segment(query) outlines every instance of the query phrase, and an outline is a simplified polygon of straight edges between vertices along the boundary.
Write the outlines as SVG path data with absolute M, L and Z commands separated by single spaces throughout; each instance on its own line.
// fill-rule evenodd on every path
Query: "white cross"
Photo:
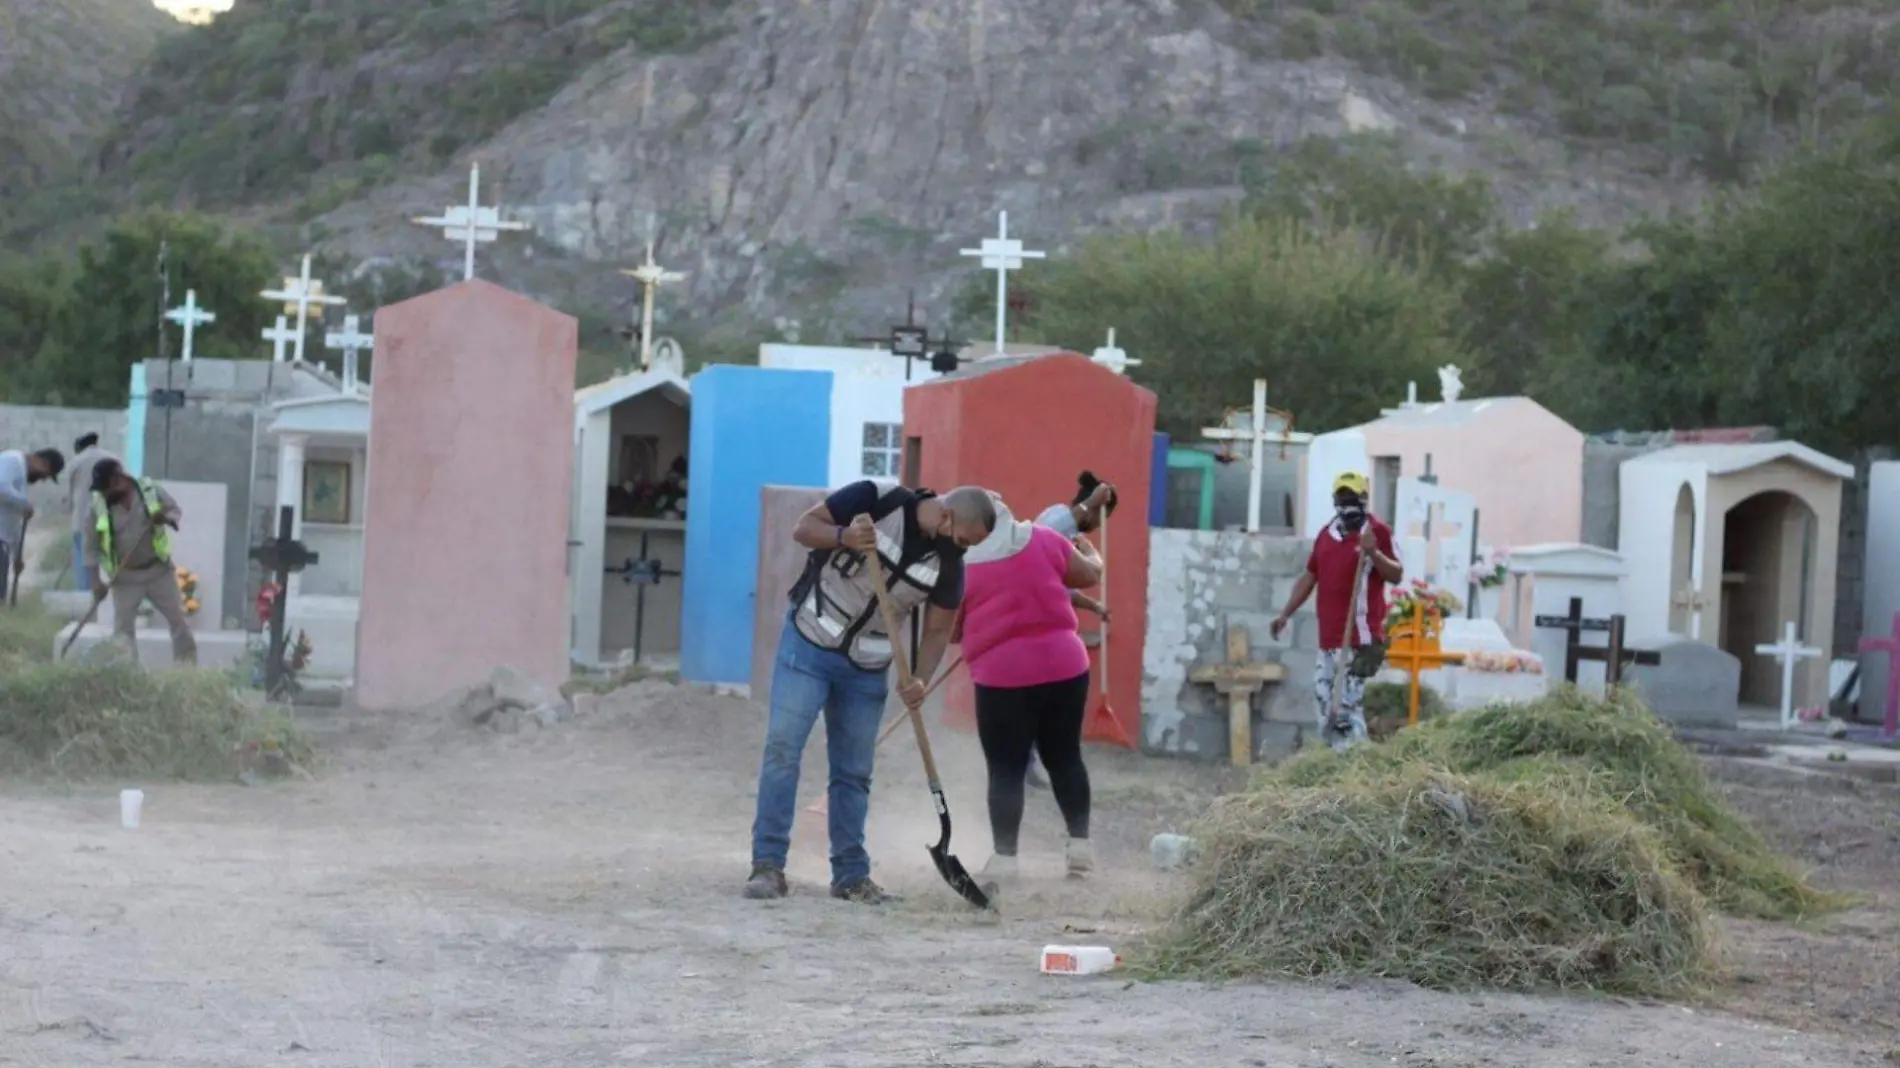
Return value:
M 1118 375 L 1125 374 L 1125 367 L 1140 365 L 1142 361 L 1127 359 L 1125 351 L 1115 346 L 1115 328 L 1108 328 L 1106 345 L 1095 350 L 1091 357 L 1092 361 L 1113 371 Z
M 298 335 L 287 326 L 287 316 L 278 315 L 274 327 L 264 329 L 261 335 L 264 339 L 273 343 L 273 362 L 281 363 L 285 361 L 286 346 L 297 339 Z
M 979 248 L 959 250 L 962 256 L 980 257 L 982 268 L 995 270 L 997 275 L 995 355 L 1004 355 L 1007 311 L 1007 276 L 1009 271 L 1023 268 L 1023 260 L 1046 258 L 1043 251 L 1026 251 L 1020 241 L 1008 238 L 1007 211 L 999 212 L 999 228 L 997 237 L 984 239 Z
M 312 304 L 322 306 L 347 304 L 346 298 L 324 294 L 322 282 L 311 277 L 311 255 L 307 253 L 302 258 L 300 275 L 296 277 L 285 277 L 283 286 L 278 289 L 261 291 L 260 296 L 268 300 L 284 302 L 285 312 L 296 316 L 293 361 L 299 363 L 304 361 L 305 333 L 309 309 Z
M 1313 441 L 1313 435 L 1267 429 L 1267 383 L 1265 379 L 1255 379 L 1251 423 L 1246 429 L 1222 427 L 1202 429 L 1202 436 L 1208 440 L 1225 441 L 1248 440 L 1252 442 L 1251 454 L 1252 472 L 1250 477 L 1247 532 L 1256 534 L 1260 528 L 1261 478 L 1264 458 L 1263 447 L 1269 441 L 1285 444 L 1305 444 Z
M 183 336 L 182 359 L 186 364 L 192 361 L 194 353 L 194 337 L 196 325 L 216 322 L 216 315 L 198 308 L 195 299 L 195 291 L 188 289 L 185 303 L 180 307 L 167 311 L 164 317 L 168 320 L 183 326 Z
M 1823 656 L 1821 649 L 1802 645 L 1798 642 L 1796 623 L 1790 621 L 1785 624 L 1783 640 L 1779 643 L 1758 645 L 1754 648 L 1758 654 L 1775 657 L 1782 665 L 1781 729 L 1789 730 L 1796 722 L 1793 701 L 1794 673 L 1799 660 Z
M 463 242 L 465 246 L 465 281 L 475 278 L 475 251 L 478 243 L 492 242 L 498 239 L 500 231 L 525 231 L 531 228 L 526 223 L 501 221 L 499 207 L 484 207 L 479 204 L 479 164 L 471 164 L 468 204 L 448 206 L 441 216 L 412 218 L 414 224 L 431 227 L 440 227 L 446 240 Z
M 358 315 L 351 314 L 344 317 L 342 331 L 326 332 L 325 347 L 343 350 L 343 393 L 351 395 L 358 393 L 358 354 L 361 350 L 373 347 L 373 336 L 360 332 Z
M 656 264 L 654 257 L 653 217 L 649 215 L 648 237 L 645 262 L 635 269 L 622 269 L 621 273 L 635 279 L 643 287 L 643 305 L 641 339 L 640 370 L 645 371 L 651 369 L 652 357 L 654 296 L 657 286 L 686 280 L 687 274 L 669 271 Z

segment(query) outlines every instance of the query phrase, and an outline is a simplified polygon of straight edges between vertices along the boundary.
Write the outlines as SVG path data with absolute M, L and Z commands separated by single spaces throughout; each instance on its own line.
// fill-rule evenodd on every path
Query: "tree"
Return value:
M 1426 377 L 1445 362 L 1468 362 L 1456 339 L 1454 292 L 1403 268 L 1356 231 L 1322 235 L 1290 222 L 1236 217 L 1211 241 L 1193 241 L 1174 234 L 1124 235 L 1096 238 L 1070 257 L 1041 264 L 1022 283 L 1034 293 L 1030 307 L 1014 318 L 1022 335 L 1090 353 L 1112 326 L 1121 344 L 1143 363 L 1129 372 L 1160 395 L 1160 428 L 1189 441 L 1230 407 L 1249 403 L 1253 378 L 1268 377 L 1274 405 L 1293 411 L 1300 426 L 1330 428 L 1374 419 L 1404 381 Z M 985 275 L 972 277 L 959 309 L 971 317 L 990 298 Z
M 1611 271 L 1611 235 L 1583 227 L 1568 215 L 1552 215 L 1527 230 L 1502 230 L 1493 237 L 1489 254 L 1468 266 L 1462 274 L 1463 317 L 1468 341 L 1477 354 L 1472 384 L 1488 394 L 1562 395 L 1560 386 L 1594 361 L 1587 340 L 1588 320 L 1599 286 Z
M 199 306 L 216 314 L 216 322 L 195 329 L 194 355 L 202 358 L 243 359 L 261 356 L 260 332 L 274 319 L 273 309 L 257 295 L 281 279 L 274 256 L 260 238 L 203 216 L 161 212 L 133 216 L 116 222 L 98 239 L 82 247 L 71 272 L 72 279 L 45 338 L 19 379 L 25 391 L 43 401 L 67 406 L 120 407 L 127 402 L 130 365 L 158 354 L 161 294 L 160 251 L 164 247 L 174 308 L 193 290 Z M 180 327 L 167 323 L 169 355 L 180 356 Z

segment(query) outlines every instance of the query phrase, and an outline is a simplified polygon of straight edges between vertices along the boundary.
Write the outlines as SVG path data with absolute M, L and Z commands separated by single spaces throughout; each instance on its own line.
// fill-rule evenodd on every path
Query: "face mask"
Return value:
M 1342 529 L 1348 533 L 1356 533 L 1365 525 L 1367 514 L 1363 505 L 1355 503 L 1336 505 L 1336 515 Z

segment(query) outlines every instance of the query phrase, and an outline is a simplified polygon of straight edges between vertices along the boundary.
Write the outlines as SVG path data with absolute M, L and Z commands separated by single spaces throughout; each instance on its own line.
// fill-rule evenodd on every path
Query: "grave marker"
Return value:
M 167 320 L 181 325 L 183 329 L 183 343 L 181 353 L 181 361 L 189 365 L 194 358 L 194 339 L 196 326 L 200 324 L 209 324 L 216 321 L 216 315 L 198 307 L 195 298 L 195 290 L 188 289 L 185 302 L 182 306 L 167 311 L 164 316 Z
M 1005 344 L 1008 301 L 1007 278 L 1009 271 L 1022 269 L 1025 260 L 1046 258 L 1046 252 L 1026 250 L 1021 241 L 1009 238 L 1007 224 L 1008 212 L 999 212 L 999 228 L 997 237 L 984 239 L 979 248 L 959 250 L 962 256 L 979 257 L 982 268 L 997 271 L 996 328 L 995 355 L 1001 356 L 1006 354 Z
M 1095 349 L 1090 359 L 1097 364 L 1106 367 L 1118 375 L 1125 375 L 1127 367 L 1140 365 L 1142 361 L 1127 358 L 1125 351 L 1115 345 L 1115 329 L 1111 327 L 1108 331 L 1105 346 Z
M 1255 379 L 1251 416 L 1246 429 L 1230 426 L 1202 428 L 1201 434 L 1204 439 L 1224 442 L 1247 441 L 1251 443 L 1251 473 L 1249 491 L 1247 533 L 1258 533 L 1260 529 L 1261 483 L 1265 444 L 1270 441 L 1286 444 L 1307 444 L 1313 440 L 1313 434 L 1291 433 L 1291 417 L 1279 412 L 1286 420 L 1288 429 L 1267 429 L 1267 379 Z
M 361 350 L 373 347 L 373 335 L 362 333 L 359 327 L 359 317 L 353 314 L 344 317 L 342 330 L 326 333 L 325 347 L 341 350 L 343 354 L 342 375 L 343 392 L 347 395 L 355 395 L 358 391 L 358 355 Z
M 1612 615 L 1609 619 L 1587 619 L 1582 616 L 1582 597 L 1572 597 L 1569 602 L 1569 613 L 1565 616 L 1542 615 L 1534 617 L 1534 625 L 1539 628 L 1566 630 L 1565 663 L 1565 681 L 1573 685 L 1577 684 L 1579 663 L 1586 660 L 1605 663 L 1606 688 L 1620 685 L 1623 667 L 1629 664 L 1658 665 L 1661 657 L 1654 651 L 1631 651 L 1624 648 L 1625 617 L 1621 614 Z M 1608 645 L 1601 647 L 1583 647 L 1579 637 L 1584 631 L 1608 633 Z
M 261 291 L 260 296 L 269 300 L 284 302 L 286 314 L 296 315 L 296 332 L 293 339 L 294 345 L 293 362 L 302 363 L 304 359 L 305 334 L 311 305 L 326 306 L 340 306 L 347 303 L 346 298 L 324 294 L 322 282 L 311 277 L 311 255 L 307 253 L 302 257 L 300 274 L 296 277 L 285 277 L 283 286 L 278 289 Z
M 1440 636 L 1436 629 L 1427 627 L 1425 605 L 1420 603 L 1414 606 L 1411 618 L 1394 629 L 1386 656 L 1386 663 L 1406 672 L 1409 676 L 1407 725 L 1416 726 L 1418 722 L 1420 695 L 1420 677 L 1423 672 L 1464 663 L 1465 653 L 1443 651 Z
M 652 217 L 650 215 L 645 260 L 638 268 L 622 269 L 621 273 L 634 279 L 641 285 L 643 306 L 640 333 L 639 371 L 652 370 L 652 337 L 655 291 L 658 286 L 686 280 L 688 276 L 683 273 L 669 271 L 658 265 L 654 258 L 655 242 Z
M 1890 636 L 1886 638 L 1861 638 L 1858 649 L 1863 653 L 1886 654 L 1889 658 L 1887 677 L 1886 705 L 1881 740 L 1894 740 L 1900 737 L 1900 661 L 1900 636 L 1900 613 L 1895 613 Z
M 277 535 L 252 550 L 249 556 L 272 574 L 277 593 L 272 603 L 269 624 L 269 649 L 265 669 L 265 692 L 270 698 L 280 696 L 283 680 L 289 577 L 320 561 L 318 555 L 293 538 L 294 510 L 291 505 L 280 506 Z
M 1796 722 L 1793 695 L 1795 669 L 1799 660 L 1822 657 L 1822 650 L 1800 644 L 1797 638 L 1797 627 L 1795 622 L 1789 621 L 1785 623 L 1783 639 L 1780 643 L 1756 645 L 1755 650 L 1758 654 L 1776 657 L 1782 668 L 1782 682 L 1780 716 L 1781 730 L 1790 730 Z
M 1255 663 L 1248 660 L 1250 649 L 1249 634 L 1245 626 L 1230 622 L 1227 626 L 1226 663 L 1197 667 L 1190 671 L 1189 678 L 1192 683 L 1208 685 L 1227 697 L 1230 735 L 1230 763 L 1234 766 L 1247 766 L 1252 762 L 1253 752 L 1251 727 L 1252 697 L 1268 683 L 1284 680 L 1285 667 L 1277 663 Z
M 911 381 L 914 361 L 928 358 L 931 339 L 926 325 L 917 323 L 915 319 L 914 288 L 907 295 L 907 309 L 905 323 L 891 326 L 888 337 L 860 337 L 853 340 L 862 343 L 888 347 L 893 356 L 899 356 L 905 359 L 905 381 Z
M 463 243 L 465 247 L 465 281 L 475 278 L 475 255 L 477 244 L 497 241 L 501 231 L 525 231 L 531 228 L 527 223 L 501 220 L 499 207 L 482 206 L 479 202 L 479 164 L 470 164 L 468 204 L 448 206 L 441 216 L 411 218 L 413 223 L 427 227 L 440 227 L 445 240 Z
M 276 317 L 275 325 L 262 331 L 262 338 L 273 343 L 273 363 L 281 363 L 285 361 L 286 347 L 297 339 L 298 335 L 287 326 L 287 316 L 280 315 Z

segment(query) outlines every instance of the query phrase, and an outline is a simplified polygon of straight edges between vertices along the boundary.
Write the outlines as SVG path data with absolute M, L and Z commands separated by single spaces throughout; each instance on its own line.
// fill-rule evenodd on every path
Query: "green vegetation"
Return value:
M 1220 801 L 1199 833 L 1205 847 L 1192 890 L 1172 926 L 1136 959 L 1150 974 L 1204 977 L 1367 975 L 1405 979 L 1435 988 L 1561 988 L 1644 994 L 1681 994 L 1708 978 L 1713 964 L 1708 905 L 1748 916 L 1794 919 L 1840 904 L 1808 887 L 1713 791 L 1695 759 L 1634 699 L 1593 700 L 1566 688 L 1539 702 L 1454 714 L 1402 733 L 1388 744 L 1306 754 L 1257 776 L 1247 790 Z
M 1103 237 L 1013 278 L 1011 292 L 1029 301 L 1010 321 L 1017 337 L 1092 352 L 1108 326 L 1143 364 L 1129 374 L 1160 393 L 1160 429 L 1190 436 L 1248 395 L 1253 377 L 1268 376 L 1276 405 L 1293 411 L 1301 427 L 1336 427 L 1369 419 L 1399 398 L 1405 380 L 1429 383 L 1437 365 L 1458 363 L 1470 396 L 1527 394 L 1586 431 L 1764 424 L 1820 449 L 1844 452 L 1900 441 L 1900 414 L 1887 399 L 1900 394 L 1900 312 L 1887 281 L 1900 275 L 1900 118 L 1830 149 L 1797 154 L 1751 188 L 1721 193 L 1701 212 L 1645 221 L 1620 234 L 1590 230 L 1559 214 L 1521 230 L 1503 219 L 1484 181 L 1409 169 L 1390 140 L 1371 136 L 1303 146 L 1249 172 L 1246 205 L 1211 242 L 1172 235 Z M 957 300 L 963 331 L 983 335 L 994 279 L 973 271 Z
M 594 63 L 628 46 L 645 54 L 689 50 L 724 32 L 730 0 L 432 0 L 404 5 L 365 0 L 253 2 L 242 2 L 207 26 L 190 28 L 165 41 L 130 93 L 122 122 L 101 156 L 107 178 L 130 182 L 142 199 L 190 197 L 202 202 L 249 203 L 303 189 L 306 215 L 335 205 L 404 168 L 431 167 L 469 145 L 483 141 L 516 118 L 540 108 Z
M 1299 61 L 1333 54 L 1442 100 L 1480 102 L 1535 123 L 1545 132 L 1583 141 L 1654 147 L 1673 168 L 1691 167 L 1722 181 L 1742 177 L 1749 166 L 1788 145 L 1823 145 L 1900 97 L 1900 25 L 1888 0 L 1652 0 L 1628 5 L 1595 0 L 1371 0 L 1345 5 L 1328 0 L 1220 0 L 1221 5 L 1251 30 L 1256 49 Z

